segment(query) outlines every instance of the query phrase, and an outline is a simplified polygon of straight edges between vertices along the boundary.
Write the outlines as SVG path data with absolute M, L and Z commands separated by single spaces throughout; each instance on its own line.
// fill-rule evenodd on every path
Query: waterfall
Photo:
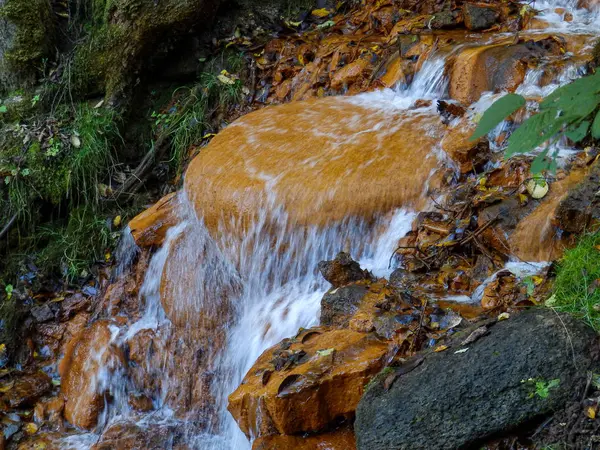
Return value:
M 145 305 L 141 317 L 131 325 L 115 328 L 112 342 L 125 346 L 144 332 L 151 332 L 167 349 L 159 367 L 140 368 L 159 374 L 158 389 L 152 399 L 156 409 L 151 416 L 136 416 L 127 405 L 127 391 L 137 388 L 132 380 L 126 380 L 121 372 L 106 372 L 98 384 L 108 386 L 114 399 L 106 408 L 100 426 L 126 420 L 134 421 L 144 427 L 149 423 L 168 422 L 183 425 L 186 443 L 193 449 L 212 450 L 250 450 L 250 444 L 227 410 L 227 397 L 238 385 L 255 360 L 269 347 L 296 333 L 298 329 L 318 325 L 320 301 L 329 286 L 316 270 L 317 262 L 333 258 L 338 251 L 346 251 L 377 276 L 389 276 L 389 259 L 399 239 L 411 230 L 415 212 L 405 207 L 380 216 L 372 221 L 352 217 L 324 226 L 298 226 L 280 204 L 269 184 L 277 180 L 267 180 L 264 195 L 254 207 L 258 212 L 251 223 L 237 222 L 224 214 L 217 233 L 210 231 L 202 215 L 190 199 L 192 193 L 184 191 L 178 194 L 178 224 L 169 229 L 162 247 L 152 256 L 140 292 L 140 301 Z M 433 53 L 425 63 L 410 85 L 363 94 L 339 100 L 375 109 L 411 109 L 417 100 L 431 100 L 430 104 L 411 110 L 411 114 L 429 116 L 435 115 L 435 100 L 448 98 L 448 80 L 445 71 L 449 55 Z M 549 0 L 535 4 L 537 8 L 548 10 L 542 17 L 560 32 L 588 32 L 599 29 L 600 13 L 574 9 L 575 0 Z M 187 367 L 180 367 L 181 359 L 168 351 L 180 344 L 191 353 L 199 347 L 208 348 L 211 353 L 198 358 L 190 366 L 210 373 L 205 394 L 207 399 L 200 407 L 191 400 L 191 408 L 182 414 L 178 409 L 183 378 L 192 383 L 191 393 L 199 381 L 200 373 L 185 373 Z M 582 73 L 576 65 L 569 65 L 553 83 L 540 86 L 541 70 L 530 69 L 518 91 L 524 95 L 545 95 Z M 137 251 L 130 234 L 125 232 L 117 276 L 124 274 Z M 88 449 L 97 439 L 97 434 L 87 433 L 62 439 L 63 448 Z M 555 10 L 558 6 L 573 10 L 573 23 L 565 22 Z M 475 107 L 475 111 L 482 110 L 496 96 L 485 94 Z M 167 310 L 161 295 L 168 293 Z

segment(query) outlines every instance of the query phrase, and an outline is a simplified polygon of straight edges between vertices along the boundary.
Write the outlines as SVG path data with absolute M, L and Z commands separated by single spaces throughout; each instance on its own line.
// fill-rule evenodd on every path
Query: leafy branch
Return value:
M 539 112 L 525 120 L 509 137 L 505 157 L 509 158 L 514 155 L 528 153 L 547 142 L 545 147 L 536 157 L 531 166 L 531 172 L 538 174 L 545 170 L 556 171 L 556 152 L 548 158 L 550 146 L 564 136 L 575 143 L 582 142 L 589 134 L 595 139 L 600 139 L 600 112 L 597 111 L 600 104 L 600 71 L 594 75 L 581 78 L 557 89 L 539 104 Z M 526 105 L 526 100 L 523 96 L 516 94 L 508 94 L 498 100 L 485 111 L 471 139 L 473 141 L 484 136 L 495 128 L 503 121 Z

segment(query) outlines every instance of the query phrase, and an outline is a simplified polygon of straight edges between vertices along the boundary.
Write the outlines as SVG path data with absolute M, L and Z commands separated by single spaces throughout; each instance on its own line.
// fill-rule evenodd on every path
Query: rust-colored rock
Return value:
M 348 330 L 333 330 L 314 328 L 304 331 L 292 340 L 286 340 L 264 352 L 250 370 L 237 390 L 230 395 L 228 408 L 245 434 L 257 437 L 274 434 L 294 434 L 321 430 L 337 420 L 353 417 L 355 409 L 369 380 L 383 368 L 389 346 L 371 334 L 358 333 Z
M 106 429 L 103 433 L 98 443 L 92 446 L 90 450 L 136 450 L 140 449 L 153 450 L 160 450 L 172 448 L 174 437 L 174 427 L 158 425 L 154 425 L 147 427 L 140 427 L 134 423 L 126 422 L 117 422 Z
M 442 149 L 458 164 L 460 172 L 464 174 L 484 164 L 490 158 L 489 146 L 485 138 L 474 141 L 470 139 L 473 134 L 475 127 L 471 119 L 465 119 L 447 132 L 441 142 Z
M 59 366 L 59 372 L 62 378 L 61 390 L 65 400 L 64 416 L 72 424 L 80 428 L 89 429 L 93 428 L 104 405 L 104 394 L 98 386 L 99 378 L 123 364 L 124 357 L 121 351 L 112 344 L 116 330 L 110 321 L 102 320 L 96 322 L 73 338 L 69 343 L 64 357 Z
M 334 74 L 331 80 L 331 87 L 334 89 L 339 89 L 343 87 L 347 87 L 361 78 L 370 64 L 368 60 L 364 58 L 360 58 L 355 61 L 345 66 Z
M 504 43 L 485 46 L 464 48 L 455 59 L 450 72 L 450 97 L 464 104 L 468 105 L 478 100 L 483 92 L 488 91 L 498 92 L 502 90 L 513 91 L 523 82 L 530 61 L 551 54 L 560 54 L 561 47 L 557 42 L 550 39 L 531 41 L 510 45 Z
M 326 225 L 353 217 L 371 219 L 396 207 L 417 207 L 423 202 L 426 182 L 439 162 L 431 151 L 439 140 L 445 127 L 435 115 L 413 115 L 402 110 L 363 106 L 359 98 L 327 97 L 262 109 L 247 115 L 232 124 L 214 138 L 191 163 L 185 179 L 185 187 L 193 204 L 211 232 L 217 232 L 220 221 L 235 234 L 240 234 L 253 221 L 267 199 L 267 193 L 274 196 L 289 216 L 289 225 Z
M 9 391 L 4 395 L 3 400 L 6 401 L 11 408 L 30 407 L 44 394 L 51 389 L 52 385 L 51 378 L 43 372 L 35 372 L 37 373 L 27 375 L 17 378 Z
M 345 428 L 336 431 L 307 436 L 299 436 L 277 435 L 267 436 L 256 439 L 251 450 L 314 450 L 318 449 L 337 450 L 356 450 L 356 443 L 353 429 Z
M 141 247 L 160 246 L 164 240 L 167 230 L 177 222 L 176 208 L 178 204 L 177 193 L 171 193 L 162 198 L 154 205 L 133 218 L 129 223 L 130 230 L 137 245 Z
M 340 252 L 332 261 L 321 261 L 318 265 L 318 269 L 326 280 L 331 283 L 334 288 L 336 288 L 358 281 L 365 279 L 369 277 L 368 272 L 362 270 L 358 262 L 354 261 L 348 253 Z

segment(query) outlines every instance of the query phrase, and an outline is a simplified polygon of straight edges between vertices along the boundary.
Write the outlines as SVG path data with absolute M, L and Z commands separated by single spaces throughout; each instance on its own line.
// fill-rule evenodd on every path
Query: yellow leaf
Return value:
M 113 219 L 113 226 L 118 227 L 120 226 L 122 221 L 122 217 L 119 215 Z
M 38 430 L 38 426 L 34 423 L 32 422 L 28 422 L 24 427 L 24 429 L 26 433 L 31 435 L 35 434 Z
M 596 407 L 594 406 L 588 406 L 586 410 L 586 416 L 591 419 L 595 419 L 596 415 Z
M 111 253 L 109 252 L 108 251 L 105 255 L 105 261 L 108 262 L 110 261 L 111 257 Z
M 222 73 L 216 77 L 222 83 L 228 85 L 234 85 L 236 81 L 230 78 L 226 75 Z
M 0 387 L 0 393 L 5 393 L 11 390 L 14 385 L 14 381 L 12 381 L 8 383 L 1 386 Z
M 302 55 L 303 54 L 298 54 L 298 60 L 301 65 L 305 65 L 304 59 Z
M 434 352 L 441 352 L 447 350 L 449 347 L 445 345 L 440 345 L 434 349 Z
M 311 14 L 316 17 L 321 18 L 328 16 L 331 12 L 331 11 L 326 8 L 323 8 L 319 9 L 313 10 Z
M 505 312 L 499 315 L 497 319 L 499 321 L 506 320 L 510 318 L 510 314 Z

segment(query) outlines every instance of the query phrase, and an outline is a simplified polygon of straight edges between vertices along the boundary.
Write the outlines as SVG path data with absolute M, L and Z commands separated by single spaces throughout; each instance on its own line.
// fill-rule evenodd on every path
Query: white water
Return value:
M 296 230 L 288 221 L 287 214 L 278 207 L 277 200 L 267 192 L 260 217 L 241 241 L 224 230 L 215 243 L 189 203 L 185 193 L 180 194 L 179 224 L 169 230 L 163 246 L 153 257 L 140 292 L 145 308 L 141 318 L 129 327 L 115 332 L 113 341 L 122 346 L 144 330 L 154 330 L 165 342 L 173 337 L 173 328 L 161 304 L 160 290 L 165 272 L 179 279 L 190 279 L 191 283 L 179 283 L 172 294 L 176 300 L 175 311 L 193 318 L 203 314 L 221 315 L 218 302 L 226 298 L 234 312 L 223 319 L 226 335 L 225 347 L 211 356 L 211 367 L 215 374 L 211 387 L 215 399 L 214 412 L 219 420 L 202 430 L 184 424 L 193 422 L 198 411 L 192 410 L 180 421 L 185 427 L 185 440 L 191 448 L 206 450 L 246 450 L 251 446 L 226 409 L 228 396 L 238 386 L 244 375 L 263 351 L 285 338 L 295 334 L 300 327 L 306 328 L 318 324 L 320 301 L 329 286 L 316 271 L 318 261 L 333 258 L 338 251 L 348 251 L 377 276 L 389 275 L 388 261 L 399 239 L 410 230 L 415 213 L 401 209 L 373 224 L 366 224 L 351 218 L 323 229 Z M 174 362 L 166 357 L 162 365 L 161 389 L 153 399 L 156 409 L 151 418 L 134 416 L 127 403 L 128 391 L 137 388 L 118 371 L 104 370 L 98 380 L 98 389 L 107 386 L 114 399 L 107 407 L 98 430 L 113 423 L 125 420 L 134 421 L 143 426 L 166 421 L 176 421 L 168 395 L 181 389 Z M 444 72 L 448 55 L 434 55 L 422 68 L 410 86 L 359 95 L 347 100 L 372 108 L 412 108 L 416 100 L 432 100 L 431 105 L 414 110 L 414 114 L 435 114 L 435 100 L 448 97 L 448 80 Z M 537 2 L 536 8 L 548 10 L 543 17 L 562 32 L 587 32 L 600 28 L 600 15 L 573 9 L 574 0 Z M 541 71 L 531 70 L 519 91 L 524 95 L 545 95 L 580 74 L 574 65 L 552 83 L 544 87 L 540 85 Z M 62 439 L 62 449 L 89 449 L 98 439 L 98 434 L 88 433 Z M 120 276 L 137 250 L 127 239 L 125 249 L 119 259 L 125 262 L 119 268 Z M 568 24 L 553 10 L 561 5 L 574 13 L 574 21 Z M 166 272 L 167 259 L 177 259 L 179 266 Z M 488 104 L 496 97 L 486 94 L 475 108 Z

